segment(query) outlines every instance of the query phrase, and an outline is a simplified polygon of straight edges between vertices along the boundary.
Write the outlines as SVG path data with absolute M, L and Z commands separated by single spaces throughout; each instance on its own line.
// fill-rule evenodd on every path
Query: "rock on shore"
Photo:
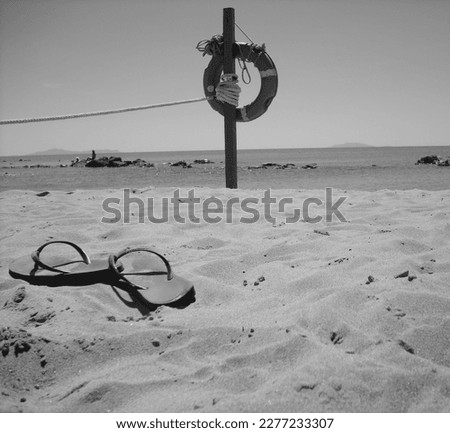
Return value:
M 111 156 L 109 157 L 102 157 L 97 159 L 93 159 L 89 158 L 72 162 L 71 167 L 88 167 L 92 168 L 105 167 L 125 167 L 129 166 L 144 167 L 154 167 L 154 164 L 146 161 L 139 158 L 135 160 L 131 161 L 127 160 L 123 161 L 121 157 L 115 157 Z
M 432 164 L 440 166 L 450 166 L 450 158 L 446 159 L 440 156 L 434 155 L 429 155 L 431 156 L 426 156 L 419 159 L 416 163 L 416 165 L 428 164 Z

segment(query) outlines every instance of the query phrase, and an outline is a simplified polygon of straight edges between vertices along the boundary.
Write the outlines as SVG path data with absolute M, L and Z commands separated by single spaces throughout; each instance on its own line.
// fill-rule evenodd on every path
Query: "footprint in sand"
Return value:
M 21 353 L 28 352 L 36 341 L 32 337 L 32 335 L 24 330 L 16 330 L 12 328 L 8 327 L 3 327 L 0 331 L 0 351 L 4 357 L 8 356 L 13 350 L 15 356 L 18 357 Z
M 11 299 L 6 301 L 3 307 L 3 308 L 10 309 L 26 309 L 27 307 L 22 308 L 20 305 L 22 302 L 26 297 L 26 291 L 25 286 L 20 286 L 15 292 L 12 298 Z
M 28 321 L 26 325 L 33 325 L 36 327 L 40 326 L 49 321 L 57 314 L 54 310 L 49 310 L 51 311 L 43 312 L 35 312 L 30 315 Z

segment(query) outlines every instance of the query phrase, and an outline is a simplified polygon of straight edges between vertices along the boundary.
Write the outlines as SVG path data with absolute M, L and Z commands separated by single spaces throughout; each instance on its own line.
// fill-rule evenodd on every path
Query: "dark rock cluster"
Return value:
M 195 160 L 191 163 L 189 163 L 184 160 L 182 160 L 168 164 L 172 167 L 192 168 L 192 164 L 214 164 L 214 162 L 210 160 L 205 158 L 206 159 L 197 159 Z
M 304 169 L 316 169 L 318 167 L 317 163 L 309 163 L 311 164 L 307 164 L 301 167 Z
M 266 163 L 261 164 L 263 165 L 255 166 L 249 166 L 248 169 L 264 169 L 271 168 L 280 169 L 295 168 L 295 164 L 291 163 L 282 164 L 270 162 Z
M 146 161 L 139 158 L 135 160 L 131 161 L 127 160 L 123 161 L 121 157 L 109 156 L 111 157 L 103 157 L 94 159 L 90 158 L 81 160 L 76 160 L 72 162 L 71 167 L 88 167 L 92 168 L 105 167 L 125 167 L 129 166 L 142 167 L 154 167 L 154 164 Z
M 247 168 L 251 170 L 254 169 L 265 169 L 269 168 L 282 169 L 292 169 L 297 167 L 294 163 L 287 163 L 283 164 L 271 162 L 270 162 L 257 166 L 248 166 Z M 313 169 L 317 168 L 317 164 L 315 163 L 305 165 L 301 167 L 304 169 Z
M 188 168 L 192 168 L 192 164 L 185 162 L 187 161 L 182 160 L 181 161 L 173 162 L 175 163 L 170 163 L 170 166 L 173 167 L 179 167 Z
M 210 160 L 205 158 L 206 159 L 197 159 L 192 162 L 195 164 L 214 164 L 214 162 Z
M 450 158 L 446 159 L 440 156 L 434 155 L 429 155 L 431 156 L 426 156 L 419 159 L 416 163 L 416 165 L 429 164 L 431 164 L 439 166 L 450 166 Z

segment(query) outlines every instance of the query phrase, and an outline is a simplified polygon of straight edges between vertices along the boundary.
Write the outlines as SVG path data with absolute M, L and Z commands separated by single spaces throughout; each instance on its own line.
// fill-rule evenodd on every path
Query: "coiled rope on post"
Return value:
M 222 102 L 228 103 L 236 107 L 239 105 L 239 96 L 241 89 L 238 83 L 238 75 L 230 73 L 232 74 L 223 74 L 221 78 L 222 81 L 218 84 L 215 90 L 216 93 L 215 96 L 216 99 Z
M 200 98 L 190 99 L 164 103 L 140 106 L 125 108 L 101 111 L 74 114 L 43 117 L 28 118 L 22 119 L 0 120 L 0 125 L 17 124 L 61 120 L 81 118 L 105 115 L 115 114 L 150 109 L 185 104 L 206 101 L 208 97 L 202 97 Z

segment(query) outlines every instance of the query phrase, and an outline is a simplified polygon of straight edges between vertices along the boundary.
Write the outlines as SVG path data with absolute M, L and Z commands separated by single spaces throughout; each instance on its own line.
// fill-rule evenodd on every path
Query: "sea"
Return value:
M 435 165 L 416 165 L 417 160 L 428 155 L 437 155 L 450 159 L 450 146 L 438 147 L 416 147 L 299 148 L 238 150 L 237 156 L 238 162 L 237 176 L 239 189 L 292 189 L 301 190 L 322 189 L 328 187 L 344 190 L 372 191 L 385 189 L 394 190 L 450 190 L 450 167 L 439 167 Z M 225 155 L 223 150 L 196 151 L 119 153 L 109 154 L 98 153 L 97 158 L 104 156 L 116 156 L 126 160 L 142 159 L 154 163 L 154 167 L 148 168 L 131 167 L 105 168 L 70 167 L 71 162 L 77 157 L 86 158 L 89 154 L 36 155 L 0 157 L 0 191 L 15 190 L 47 191 L 56 190 L 70 191 L 81 190 L 162 187 L 207 187 L 220 188 L 225 187 Z M 192 164 L 192 168 L 172 167 L 170 163 L 182 161 L 190 163 L 200 159 L 209 159 L 211 164 Z M 274 167 L 256 168 L 266 163 L 295 164 L 284 169 Z M 317 163 L 317 168 L 311 169 L 301 167 Z

